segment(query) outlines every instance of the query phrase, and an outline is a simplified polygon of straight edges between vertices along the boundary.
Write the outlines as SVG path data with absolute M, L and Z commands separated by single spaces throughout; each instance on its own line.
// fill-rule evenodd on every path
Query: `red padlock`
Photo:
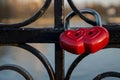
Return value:
M 107 30 L 103 27 L 101 27 L 102 23 L 101 25 L 101 19 L 98 13 L 95 11 L 91 9 L 85 9 L 80 11 L 82 12 L 80 13 L 89 13 L 95 15 L 96 17 L 97 26 L 95 26 L 91 28 L 80 28 L 76 30 L 67 30 L 63 32 L 60 37 L 60 44 L 63 49 L 74 54 L 82 54 L 86 52 L 91 53 L 97 52 L 99 50 L 103 48 L 108 44 L 109 40 L 109 34 Z M 75 14 L 73 11 L 66 19 L 66 23 L 67 22 L 65 27 L 67 28 L 65 29 L 68 29 L 69 22 L 70 18 L 72 18 Z
M 73 53 L 74 54 L 81 54 L 85 52 L 85 49 L 83 39 L 86 34 L 86 29 L 84 28 L 80 28 L 82 29 L 74 30 L 68 30 L 62 33 L 60 37 L 60 44 L 63 49 L 68 51 L 69 52 Z
M 87 33 L 86 31 L 86 37 L 85 35 L 83 42 L 84 40 L 85 50 L 85 51 L 89 53 L 93 53 L 98 51 L 103 48 L 108 44 L 109 40 L 109 34 L 107 30 L 103 27 L 98 26 L 94 26 L 94 27 L 88 29 Z

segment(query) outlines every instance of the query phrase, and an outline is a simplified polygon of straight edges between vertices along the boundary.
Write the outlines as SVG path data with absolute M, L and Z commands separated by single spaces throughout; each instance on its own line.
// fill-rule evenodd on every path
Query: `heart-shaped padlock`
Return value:
M 86 29 L 84 28 L 80 28 L 82 29 L 74 30 L 68 30 L 62 33 L 60 37 L 60 44 L 63 49 L 68 51 L 69 52 L 77 54 L 80 54 L 85 52 L 85 49 L 83 39 L 85 35 L 86 37 Z
M 80 28 L 76 30 L 68 30 L 69 22 L 70 19 L 75 15 L 77 15 L 74 12 L 70 13 L 68 17 L 67 15 L 65 27 L 66 30 L 61 34 L 60 39 L 60 44 L 63 49 L 74 54 L 82 54 L 86 52 L 91 53 L 93 53 L 103 48 L 108 44 L 109 40 L 109 34 L 107 30 L 103 27 L 101 27 L 102 23 L 101 25 L 101 19 L 99 15 L 95 10 L 89 9 L 83 9 L 79 11 L 82 13 L 89 13 L 93 15 L 95 15 L 97 24 L 98 25 L 91 28 Z
M 93 53 L 98 51 L 103 48 L 108 44 L 109 40 L 109 34 L 107 30 L 103 27 L 98 26 L 94 26 L 94 27 L 88 29 L 87 33 L 86 31 L 86 37 L 85 35 L 83 42 L 84 40 L 85 50 L 85 51 L 89 53 Z

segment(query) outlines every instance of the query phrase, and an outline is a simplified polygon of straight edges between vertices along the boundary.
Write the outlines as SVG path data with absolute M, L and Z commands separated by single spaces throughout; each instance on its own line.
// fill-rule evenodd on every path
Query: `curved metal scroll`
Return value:
M 77 14 L 78 16 L 88 23 L 93 25 L 96 26 L 97 24 L 97 22 L 95 21 L 93 21 L 87 18 L 83 15 L 82 16 L 83 11 L 80 11 L 83 9 L 79 10 L 77 9 L 72 0 L 67 0 L 70 6 L 73 10 L 74 11 L 70 13 L 66 18 L 66 22 L 68 22 L 68 23 L 65 24 L 65 27 L 69 26 L 69 21 L 71 18 Z M 90 54 L 87 53 L 85 54 L 83 54 L 77 57 L 71 65 L 68 70 L 66 75 L 65 80 L 70 80 L 71 75 L 76 66 L 80 63 L 79 62 L 83 61 L 81 60 L 83 59 L 88 55 Z M 93 80 L 100 80 L 107 77 L 116 77 L 120 78 L 120 73 L 116 72 L 108 72 L 101 74 L 95 77 Z
M 90 54 L 86 53 L 84 54 L 83 54 L 77 57 L 71 65 L 68 70 L 66 75 L 65 80 L 69 80 L 72 73 L 75 68 L 79 63 L 81 60 L 82 62 L 82 58 L 83 59 Z
M 17 65 L 9 64 L 5 65 L 0 66 L 0 71 L 5 70 L 12 70 L 17 72 L 23 76 L 26 80 L 33 80 L 32 76 L 23 68 Z
M 36 49 L 29 45 L 25 44 L 19 44 L 16 46 L 24 49 L 30 52 L 40 60 L 43 64 L 48 72 L 50 79 L 50 80 L 54 80 L 55 76 L 54 78 L 54 73 L 53 69 L 50 64 L 46 57 L 40 52 Z
M 6 24 L 0 23 L 0 28 L 19 28 L 27 25 L 30 24 L 35 21 L 44 14 L 44 13 L 48 8 L 51 2 L 51 0 L 45 0 L 45 2 L 43 6 L 41 6 L 43 7 L 39 9 L 38 12 L 36 12 L 33 16 L 29 18 L 24 21 L 18 23 L 10 24 Z
M 30 52 L 31 53 L 40 60 L 46 69 L 49 75 L 50 79 L 51 80 L 55 80 L 55 75 L 52 67 L 51 66 L 51 65 L 46 57 L 39 51 L 31 46 L 27 44 L 18 44 L 16 45 L 11 45 L 9 46 L 14 46 L 22 48 Z M 18 71 L 19 68 L 19 70 L 20 74 L 23 74 L 20 72 L 25 72 L 22 70 L 24 69 L 21 69 L 16 66 L 7 65 L 7 67 L 3 66 L 1 67 L 4 68 L 5 67 L 6 68 Z M 28 75 L 27 77 L 29 77 Z M 25 74 L 26 73 L 24 73 L 24 74 Z M 28 78 L 28 80 L 29 80 L 29 79 Z M 30 80 L 31 80 L 31 79 L 30 78 Z
M 94 80 L 102 80 L 103 78 L 110 77 L 115 77 L 120 78 L 120 73 L 116 72 L 106 72 L 101 74 L 100 74 L 93 79 Z
M 95 26 L 96 26 L 96 21 L 89 20 L 89 19 L 82 15 L 82 13 L 77 9 L 72 0 L 67 0 L 70 6 L 76 14 L 78 14 L 80 18 L 81 18 L 86 21 L 86 22 Z
M 79 12 L 83 14 L 83 13 L 88 14 L 90 14 L 96 18 L 96 26 L 102 26 L 102 23 L 99 13 L 92 9 L 80 9 Z M 72 18 L 77 14 L 73 11 L 67 15 L 65 21 L 66 21 L 65 24 L 65 29 L 67 30 L 70 25 L 70 19 Z
M 83 54 L 77 57 L 71 65 L 68 70 L 66 75 L 65 80 L 70 80 L 71 75 L 73 71 L 76 67 L 83 59 L 89 55 L 90 54 L 85 53 L 87 54 Z M 120 73 L 118 72 L 107 72 L 100 74 L 93 79 L 94 80 L 102 80 L 103 78 L 112 77 L 120 78 Z

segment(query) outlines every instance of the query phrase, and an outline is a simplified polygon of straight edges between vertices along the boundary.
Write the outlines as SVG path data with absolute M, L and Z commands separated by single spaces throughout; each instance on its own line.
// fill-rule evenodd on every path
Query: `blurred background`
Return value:
M 34 14 L 35 14 L 35 12 L 39 10 L 42 6 L 44 2 L 44 0 L 0 0 L 0 22 L 3 23 L 13 23 L 22 21 L 27 18 L 28 18 Z M 102 0 L 74 0 L 74 2 L 78 8 L 78 9 L 85 8 L 90 8 L 94 9 L 99 12 L 102 18 L 104 24 L 105 23 L 120 23 L 119 18 L 120 20 L 119 14 L 120 16 L 119 12 L 120 14 L 120 8 L 119 10 L 120 4 L 119 6 L 120 1 L 118 0 L 104 0 L 106 1 Z M 54 0 L 51 5 L 45 14 L 38 20 L 34 23 L 28 26 L 30 27 L 31 26 L 35 26 L 33 27 L 37 26 L 39 27 L 40 26 L 49 26 L 54 24 L 54 18 L 53 20 L 54 16 Z M 71 7 L 70 9 L 68 2 L 67 4 L 67 0 L 63 1 L 65 2 L 64 15 L 66 16 L 70 11 L 71 13 Z M 79 20 L 79 18 L 80 17 L 76 17 L 73 21 Z M 48 23 L 44 23 L 45 20 Z
M 104 49 L 97 52 L 95 53 L 97 54 L 92 54 L 84 59 L 76 68 L 73 73 L 71 77 L 71 80 L 91 80 L 96 76 L 101 73 L 108 71 L 115 71 L 120 72 L 120 68 L 119 70 L 120 64 L 119 65 L 120 55 L 120 49 L 116 48 L 111 48 L 107 49 Z M 40 79 L 45 80 L 49 80 L 49 78 L 47 72 L 44 67 L 39 61 L 38 59 L 28 52 L 22 49 L 16 47 L 6 46 L 1 46 L 0 49 L 0 65 L 7 64 L 16 64 L 21 66 L 27 70 L 28 70 L 35 80 L 39 80 Z M 17 23 L 22 21 L 30 17 L 36 13 L 42 6 L 44 2 L 44 0 L 0 0 L 0 23 L 4 23 L 8 24 Z M 76 3 L 77 8 L 81 9 L 86 8 L 90 8 L 94 9 L 100 13 L 102 20 L 103 23 L 106 24 L 119 24 L 120 22 L 120 0 L 74 0 L 75 5 Z M 25 26 L 26 27 L 38 28 L 49 27 L 54 27 L 54 0 L 48 9 L 43 16 L 33 23 L 29 25 Z M 53 69 L 54 67 L 54 44 L 29 44 L 32 46 L 36 48 L 42 52 L 48 59 L 52 65 Z M 0 80 L 24 80 L 24 78 L 15 72 L 13 71 L 8 71 L 10 70 L 6 71 L 1 71 L 0 74 Z M 69 53 L 65 51 L 65 74 L 70 65 L 77 56 Z M 86 23 L 77 16 L 71 20 L 71 26 L 73 27 L 86 26 L 88 27 L 92 25 L 90 25 Z M 68 13 L 72 11 L 66 0 L 65 0 L 64 9 L 64 15 L 66 16 Z M 120 79 L 116 78 L 108 78 L 106 79 L 103 80 L 120 80 Z M 87 16 L 92 19 L 91 16 Z

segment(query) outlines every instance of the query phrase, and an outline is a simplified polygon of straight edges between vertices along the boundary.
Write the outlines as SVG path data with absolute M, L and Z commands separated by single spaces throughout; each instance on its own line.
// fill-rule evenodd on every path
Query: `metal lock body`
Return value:
M 93 53 L 98 51 L 103 48 L 108 44 L 109 40 L 109 34 L 107 30 L 103 27 L 98 26 L 94 26 L 94 27 L 88 29 L 88 30 L 85 37 L 84 36 L 84 41 L 83 39 L 85 46 L 85 51 L 89 53 Z
M 82 29 L 74 30 L 68 30 L 62 33 L 60 37 L 60 44 L 63 49 L 68 51 L 69 52 L 73 53 L 74 55 L 74 53 L 77 54 L 84 53 L 85 51 L 85 49 L 83 39 L 86 34 L 86 29 L 82 28 L 84 29 L 80 28 Z

